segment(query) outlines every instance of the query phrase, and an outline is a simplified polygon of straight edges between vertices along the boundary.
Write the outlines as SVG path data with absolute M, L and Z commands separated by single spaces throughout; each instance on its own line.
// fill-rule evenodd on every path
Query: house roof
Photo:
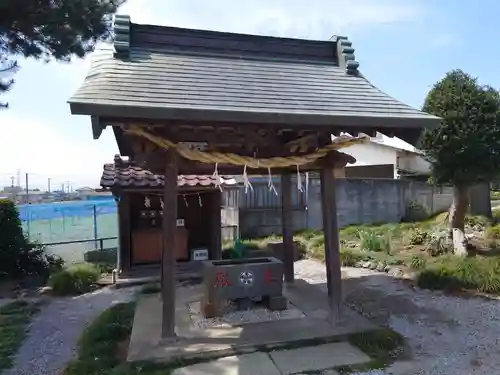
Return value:
M 72 113 L 104 117 L 120 117 L 150 119 L 172 119 L 286 124 L 290 125 L 347 126 L 371 126 L 405 128 L 419 128 L 437 125 L 440 119 L 404 104 L 377 89 L 359 71 L 351 43 L 346 37 L 335 37 L 328 41 L 318 41 L 238 34 L 137 24 L 131 23 L 129 16 L 117 16 L 115 22 L 115 42 L 94 53 L 92 64 L 84 82 L 69 101 Z
M 158 188 L 164 186 L 164 176 L 157 174 L 128 162 L 118 161 L 120 159 L 115 157 L 115 163 L 104 165 L 103 172 L 100 183 L 103 188 Z M 177 185 L 182 188 L 197 187 L 215 187 L 217 182 L 216 178 L 210 175 L 179 175 Z M 221 176 L 223 186 L 237 185 L 236 179 L 231 176 Z

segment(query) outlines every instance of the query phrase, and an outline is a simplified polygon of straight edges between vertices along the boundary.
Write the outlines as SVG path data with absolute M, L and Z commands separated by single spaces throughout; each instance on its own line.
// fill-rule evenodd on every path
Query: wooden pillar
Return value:
M 212 195 L 211 204 L 212 227 L 211 240 L 211 259 L 218 260 L 222 259 L 222 244 L 221 211 L 221 197 L 223 193 L 217 190 L 210 195 Z
M 282 211 L 282 223 L 283 245 L 284 276 L 285 283 L 294 283 L 294 260 L 295 256 L 294 252 L 293 235 L 292 221 L 293 217 L 292 208 L 291 174 L 281 175 L 281 189 Z
M 131 216 L 130 193 L 121 191 L 119 199 L 117 203 L 118 207 L 118 239 L 119 263 L 118 267 L 120 271 L 125 273 L 130 270 L 131 264 Z
M 339 319 L 341 314 L 342 302 L 341 270 L 340 255 L 340 247 L 336 200 L 335 181 L 334 172 L 333 168 L 327 165 L 321 171 L 321 193 L 322 207 L 323 225 L 325 241 L 325 255 L 328 293 L 328 300 L 330 311 L 330 315 L 332 323 L 336 323 Z
M 162 248 L 161 265 L 162 269 L 161 290 L 163 304 L 162 317 L 162 339 L 170 339 L 175 337 L 175 305 L 176 283 L 176 262 L 173 244 L 177 226 L 177 181 L 178 175 L 177 154 L 170 151 L 167 154 L 167 158 L 165 174 L 165 184 L 163 193 L 164 211 L 162 226 L 163 237 L 162 242 Z

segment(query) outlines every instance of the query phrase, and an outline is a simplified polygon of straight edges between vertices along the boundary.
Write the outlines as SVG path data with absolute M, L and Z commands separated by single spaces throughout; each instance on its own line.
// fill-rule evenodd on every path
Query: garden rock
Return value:
M 385 268 L 385 267 L 384 263 L 380 262 L 377 265 L 376 270 L 380 272 L 383 272 Z
M 399 268 L 397 267 L 393 267 L 389 270 L 388 274 L 393 277 L 398 278 L 402 278 L 404 276 L 404 272 Z

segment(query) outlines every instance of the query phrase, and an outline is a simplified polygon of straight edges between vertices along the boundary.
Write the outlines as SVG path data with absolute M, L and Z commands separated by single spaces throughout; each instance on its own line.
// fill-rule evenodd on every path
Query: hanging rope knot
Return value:
M 301 192 L 303 192 L 304 191 L 302 181 L 302 177 L 300 173 L 299 165 L 297 165 L 297 189 Z
M 245 164 L 243 172 L 243 181 L 245 189 L 245 194 L 247 194 L 249 189 L 253 192 L 253 187 L 248 177 L 247 172 L 247 165 Z
M 215 163 L 215 168 L 214 172 L 212 176 L 214 179 L 215 180 L 214 185 L 219 188 L 219 189 L 222 193 L 223 189 L 222 184 L 222 179 L 219 174 L 218 171 L 218 163 Z
M 274 185 L 272 177 L 271 170 L 272 169 L 268 168 L 268 185 L 269 191 L 274 192 L 277 197 L 278 193 Z

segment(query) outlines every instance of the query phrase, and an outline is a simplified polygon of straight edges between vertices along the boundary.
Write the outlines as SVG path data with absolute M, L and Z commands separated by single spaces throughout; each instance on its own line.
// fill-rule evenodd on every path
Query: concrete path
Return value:
M 333 368 L 349 365 L 362 364 L 370 361 L 370 357 L 356 348 L 345 342 L 341 342 L 301 348 L 275 351 L 268 353 L 259 352 L 237 356 L 226 357 L 210 362 L 197 364 L 174 370 L 173 375 L 281 375 L 300 374 L 304 372 L 312 372 L 333 375 L 339 374 Z

